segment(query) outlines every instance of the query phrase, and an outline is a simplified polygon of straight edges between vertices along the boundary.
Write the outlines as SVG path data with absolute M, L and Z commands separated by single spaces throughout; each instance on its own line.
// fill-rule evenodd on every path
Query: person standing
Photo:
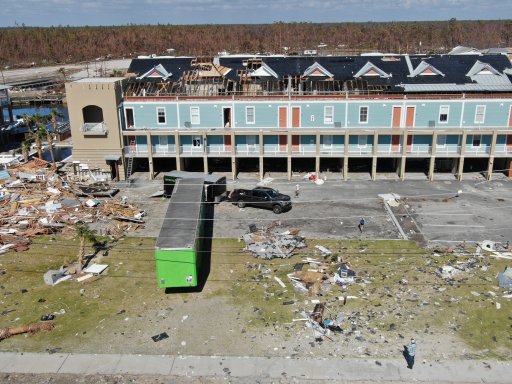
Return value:
M 300 185 L 298 184 L 296 184 L 295 195 L 295 197 L 299 197 L 300 187 Z
M 358 227 L 361 233 L 362 231 L 363 233 L 363 228 L 365 224 L 365 220 L 364 217 L 361 217 L 359 221 Z
M 404 348 L 404 353 L 407 363 L 407 368 L 412 369 L 413 369 L 416 351 L 416 345 L 415 341 L 412 337 L 411 340 L 409 344 Z

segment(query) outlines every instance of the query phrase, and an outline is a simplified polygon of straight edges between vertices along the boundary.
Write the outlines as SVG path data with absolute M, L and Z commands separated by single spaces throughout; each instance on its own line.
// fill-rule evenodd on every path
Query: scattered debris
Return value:
M 508 267 L 506 267 L 503 273 L 498 274 L 498 283 L 501 288 L 508 289 L 512 288 L 512 268 Z
M 0 341 L 8 338 L 14 335 L 26 333 L 34 334 L 35 333 L 44 330 L 49 331 L 54 328 L 54 324 L 47 322 L 38 323 L 30 324 L 18 327 L 8 328 L 0 328 Z
M 298 231 L 288 231 L 284 233 L 278 233 L 272 230 L 281 224 L 278 222 L 274 222 L 266 228 L 257 230 L 255 227 L 251 226 L 249 233 L 244 234 L 243 239 L 246 245 L 245 249 L 251 252 L 255 257 L 264 259 L 283 258 L 288 258 L 293 256 L 295 249 L 307 247 L 306 246 L 304 238 L 298 235 Z
M 106 226 L 104 235 L 111 235 L 118 238 L 124 235 L 126 231 L 138 229 L 144 222 L 142 218 L 145 212 L 130 204 L 124 198 L 117 201 L 113 199 L 117 189 L 113 188 L 106 182 L 98 182 L 98 178 L 87 168 L 87 175 L 51 169 L 49 162 L 35 159 L 26 163 L 12 167 L 2 172 L 3 181 L 0 190 L 0 254 L 12 249 L 18 252 L 28 249 L 32 237 L 39 235 L 67 231 L 75 224 L 80 223 L 110 222 Z M 123 223 L 112 225 L 113 220 L 123 220 Z
M 164 333 L 161 333 L 151 337 L 151 339 L 155 342 L 156 342 L 169 338 L 168 334 L 166 332 L 162 332 Z

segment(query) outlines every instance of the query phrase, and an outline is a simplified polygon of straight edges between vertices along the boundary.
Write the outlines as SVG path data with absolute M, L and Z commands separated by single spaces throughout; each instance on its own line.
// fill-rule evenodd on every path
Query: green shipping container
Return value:
M 155 255 L 158 284 L 158 288 L 191 287 L 197 286 L 202 258 L 203 232 L 203 215 L 204 183 L 203 179 L 182 179 L 177 181 L 156 243 Z

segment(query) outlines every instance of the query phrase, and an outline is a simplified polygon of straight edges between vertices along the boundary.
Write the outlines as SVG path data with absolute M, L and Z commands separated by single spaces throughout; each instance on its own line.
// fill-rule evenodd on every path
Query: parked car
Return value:
M 243 208 L 249 206 L 266 209 L 271 209 L 274 213 L 279 214 L 284 211 L 289 211 L 292 207 L 292 205 L 290 196 L 280 193 L 276 190 L 266 187 L 258 187 L 251 190 L 249 189 L 235 189 L 229 194 L 228 199 L 235 204 L 237 204 L 239 208 Z

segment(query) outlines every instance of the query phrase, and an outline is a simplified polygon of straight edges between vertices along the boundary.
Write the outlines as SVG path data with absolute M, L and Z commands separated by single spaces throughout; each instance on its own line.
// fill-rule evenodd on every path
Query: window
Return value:
M 332 124 L 333 122 L 333 112 L 334 108 L 331 106 L 325 106 L 324 109 L 324 124 Z
M 485 118 L 486 106 L 484 105 L 477 105 L 476 107 L 475 114 L 475 118 L 474 123 L 477 124 L 484 124 Z
M 133 128 L 134 126 L 134 113 L 133 108 L 127 108 L 125 109 L 126 117 L 126 124 L 128 128 Z
M 368 123 L 368 107 L 366 106 L 361 106 L 359 109 L 359 123 Z
M 246 124 L 255 124 L 255 107 L 251 107 L 250 106 L 246 107 Z
M 480 147 L 481 145 L 481 135 L 473 135 L 472 144 L 473 147 Z
M 366 135 L 359 135 L 358 138 L 358 146 L 359 148 L 363 148 L 367 146 L 367 140 L 368 136 Z
M 447 136 L 445 135 L 438 135 L 437 138 L 437 146 L 440 147 L 445 147 L 446 145 L 447 140 Z
M 202 147 L 202 140 L 201 136 L 194 136 L 192 140 L 192 146 L 196 148 Z
M 200 124 L 200 116 L 199 107 L 190 107 L 190 112 L 191 124 Z
M 165 108 L 161 107 L 160 107 L 158 108 L 157 109 L 157 118 L 158 124 L 165 124 L 166 122 L 166 115 Z
M 439 111 L 439 123 L 446 123 L 448 122 L 449 110 L 449 106 L 441 105 Z
M 323 138 L 323 147 L 326 148 L 332 148 L 333 138 L 333 136 L 331 135 L 324 135 Z
M 158 136 L 159 143 L 158 141 L 158 143 L 160 147 L 167 147 L 168 145 L 168 136 Z

